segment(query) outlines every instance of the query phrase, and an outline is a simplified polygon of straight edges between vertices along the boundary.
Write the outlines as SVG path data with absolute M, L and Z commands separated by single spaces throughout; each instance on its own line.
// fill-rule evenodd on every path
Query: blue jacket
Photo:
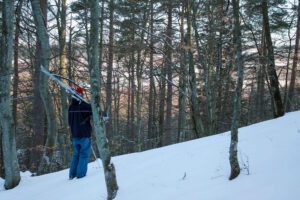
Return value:
M 68 122 L 71 129 L 72 137 L 73 138 L 78 138 L 91 137 L 92 125 L 91 127 L 90 120 L 92 113 L 91 105 L 87 103 L 83 102 L 79 103 L 77 100 L 73 99 L 72 98 L 72 102 L 68 110 Z

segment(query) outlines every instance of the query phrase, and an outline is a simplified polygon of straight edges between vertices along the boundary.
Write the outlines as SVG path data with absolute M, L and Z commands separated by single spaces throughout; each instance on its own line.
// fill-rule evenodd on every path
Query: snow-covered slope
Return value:
M 230 169 L 228 158 L 229 156 L 230 132 L 174 145 L 149 151 L 119 156 L 112 158 L 116 168 L 119 190 L 116 200 L 248 200 L 300 200 L 300 112 L 293 112 L 285 115 L 284 117 L 264 122 L 239 129 L 239 160 L 243 169 L 239 177 L 232 181 L 228 180 Z M 3 188 L 4 180 L 0 179 L 0 200 L 103 200 L 107 198 L 102 166 L 97 161 L 89 164 L 87 177 L 80 179 L 68 180 L 68 170 L 37 177 L 30 177 L 30 173 L 22 173 L 22 180 L 19 186 L 6 192 Z

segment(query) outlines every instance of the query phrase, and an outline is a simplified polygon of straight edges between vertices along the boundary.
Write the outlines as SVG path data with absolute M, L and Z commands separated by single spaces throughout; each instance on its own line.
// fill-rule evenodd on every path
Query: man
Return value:
M 71 163 L 69 174 L 69 178 L 70 180 L 76 177 L 79 178 L 86 176 L 87 171 L 87 167 L 89 160 L 90 156 L 91 144 L 91 137 L 92 127 L 90 123 L 90 120 L 92 112 L 91 105 L 82 101 L 77 100 L 76 98 L 72 98 L 72 101 L 68 111 L 68 119 L 69 125 L 71 129 L 72 138 L 72 142 L 74 151 Z M 79 95 L 83 96 L 83 89 L 77 86 L 76 91 Z

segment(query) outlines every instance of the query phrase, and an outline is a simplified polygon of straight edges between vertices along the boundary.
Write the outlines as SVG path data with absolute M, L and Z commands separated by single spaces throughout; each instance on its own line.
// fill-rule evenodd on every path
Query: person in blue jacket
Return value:
M 74 149 L 73 155 L 70 167 L 69 176 L 70 180 L 76 177 L 79 178 L 86 176 L 87 170 L 87 166 L 89 161 L 91 148 L 91 136 L 92 128 L 90 120 L 92 113 L 91 105 L 85 102 L 72 98 L 72 101 L 69 107 L 68 112 L 68 122 L 71 129 L 73 149 Z M 76 91 L 79 95 L 83 96 L 83 89 L 77 86 Z

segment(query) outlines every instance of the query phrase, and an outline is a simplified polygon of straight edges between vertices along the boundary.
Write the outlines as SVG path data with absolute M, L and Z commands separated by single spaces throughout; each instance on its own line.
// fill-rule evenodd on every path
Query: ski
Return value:
M 65 84 L 60 80 L 58 79 L 56 74 L 51 73 L 46 69 L 42 66 L 39 68 L 41 68 L 41 72 L 42 72 L 51 79 L 62 88 L 69 94 L 73 96 L 72 97 L 79 101 L 84 102 L 88 103 L 83 99 L 83 97 L 77 93 L 74 89 L 69 86 Z
M 68 93 L 68 94 L 72 95 L 72 97 L 81 102 L 89 103 L 86 101 L 85 101 L 83 97 L 77 93 L 74 89 L 69 86 L 65 84 L 60 80 L 56 77 L 67 79 L 66 80 L 70 81 L 76 85 L 78 85 L 71 80 L 56 74 L 52 73 L 51 73 L 46 69 L 42 66 L 41 67 L 41 71 L 51 79 Z M 106 112 L 102 111 L 100 117 L 103 122 L 108 122 L 109 118 L 108 114 Z

